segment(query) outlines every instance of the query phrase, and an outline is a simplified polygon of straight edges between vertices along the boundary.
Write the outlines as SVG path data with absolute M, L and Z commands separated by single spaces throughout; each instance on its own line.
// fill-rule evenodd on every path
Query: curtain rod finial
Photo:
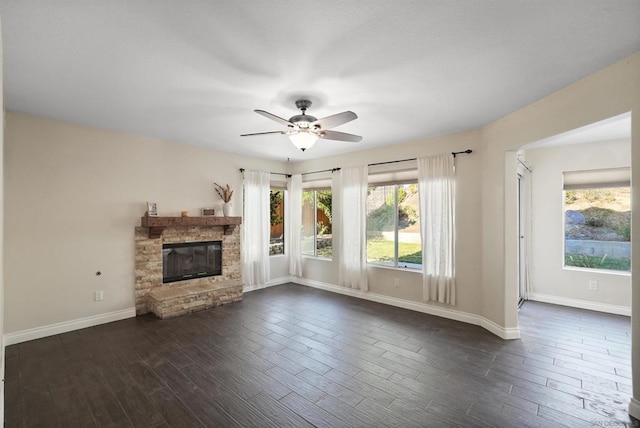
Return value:
M 473 151 L 470 149 L 468 149 L 464 151 L 455 152 L 451 152 L 454 158 L 459 154 L 471 154 Z

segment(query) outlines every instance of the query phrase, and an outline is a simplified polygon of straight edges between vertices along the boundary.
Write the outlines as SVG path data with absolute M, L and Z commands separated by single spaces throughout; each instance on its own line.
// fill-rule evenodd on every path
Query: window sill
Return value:
M 577 267 L 571 266 L 563 266 L 563 270 L 590 273 L 604 274 L 622 276 L 626 276 L 630 277 L 632 272 L 626 271 L 620 271 L 604 269 L 586 268 Z
M 286 254 L 282 253 L 284 254 L 275 254 L 268 256 L 271 258 L 281 258 L 286 257 Z
M 368 268 L 371 267 L 375 268 L 391 270 L 409 272 L 413 273 L 422 274 L 422 269 L 411 268 L 403 267 L 399 267 L 387 266 L 368 262 L 367 265 Z
M 333 261 L 333 259 L 332 258 L 322 257 L 307 255 L 302 255 L 303 258 L 308 259 L 318 260 L 325 261 Z

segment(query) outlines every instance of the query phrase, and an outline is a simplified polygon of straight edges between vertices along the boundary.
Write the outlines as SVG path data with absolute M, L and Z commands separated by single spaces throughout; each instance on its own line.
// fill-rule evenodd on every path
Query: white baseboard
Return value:
M 0 350 L 1 354 L 0 375 L 0 417 L 2 421 L 4 421 L 5 405 L 5 389 L 4 385 L 6 362 L 6 354 L 5 350 L 6 350 L 4 338 L 0 338 Z
M 518 339 L 521 337 L 519 327 L 503 327 L 491 320 L 481 316 L 477 316 L 481 321 L 479 325 L 501 338 L 507 340 Z
M 639 401 L 632 397 L 629 404 L 628 411 L 629 415 L 630 415 L 637 419 L 640 419 L 640 401 Z
M 556 296 L 536 293 L 529 293 L 529 300 L 565 306 L 602 312 L 619 315 L 631 316 L 631 307 L 607 304 L 570 298 Z
M 249 286 L 244 286 L 243 291 L 245 293 L 274 286 L 284 284 L 293 281 L 293 277 L 287 276 L 271 280 L 265 284 L 261 285 Z
M 135 308 L 130 308 L 122 310 L 96 315 L 88 317 L 34 328 L 11 333 L 4 334 L 3 337 L 4 346 L 8 346 L 28 341 L 68 332 L 111 322 L 136 317 L 136 312 Z
M 520 338 L 520 333 L 519 328 L 507 328 L 500 326 L 492 321 L 481 316 L 443 307 L 383 295 L 375 293 L 365 292 L 359 290 L 343 287 L 303 278 L 291 278 L 292 282 L 328 291 L 372 301 L 419 312 L 480 326 L 503 339 L 516 339 Z
M 484 317 L 456 310 L 398 298 L 348 288 L 303 278 L 287 276 L 269 281 L 266 285 L 246 287 L 242 291 L 249 292 L 291 282 L 328 291 L 415 311 L 476 325 L 481 326 L 499 337 L 506 339 L 516 339 L 520 337 L 519 328 L 505 328 Z M 4 334 L 2 350 L 7 346 L 102 324 L 129 318 L 136 317 L 135 307 L 123 310 L 117 311 L 25 330 Z
M 34 328 L 11 333 L 4 334 L 3 338 L 2 351 L 7 346 L 54 335 L 111 322 L 136 317 L 135 307 L 127 309 L 88 317 Z M 242 291 L 247 292 L 291 282 L 292 278 L 287 276 L 269 281 L 267 284 L 261 286 L 245 287 Z

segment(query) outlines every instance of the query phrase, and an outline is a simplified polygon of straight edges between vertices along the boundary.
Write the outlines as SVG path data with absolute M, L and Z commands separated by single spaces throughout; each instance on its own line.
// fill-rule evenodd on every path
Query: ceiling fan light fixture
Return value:
M 311 101 L 305 99 L 296 101 L 296 106 L 300 109 L 302 114 L 295 115 L 288 120 L 263 110 L 255 110 L 253 111 L 288 128 L 283 131 L 274 131 L 246 134 L 242 134 L 241 137 L 271 134 L 282 134 L 287 135 L 293 144 L 299 149 L 303 151 L 313 146 L 319 138 L 337 141 L 360 142 L 363 138 L 357 135 L 341 132 L 329 130 L 330 129 L 351 121 L 357 119 L 357 115 L 351 111 L 346 111 L 319 119 L 313 116 L 306 114 L 306 110 L 312 105 Z
M 297 132 L 289 135 L 288 136 L 291 141 L 296 147 L 302 151 L 304 151 L 314 145 L 318 138 L 318 135 L 307 130 L 302 129 Z

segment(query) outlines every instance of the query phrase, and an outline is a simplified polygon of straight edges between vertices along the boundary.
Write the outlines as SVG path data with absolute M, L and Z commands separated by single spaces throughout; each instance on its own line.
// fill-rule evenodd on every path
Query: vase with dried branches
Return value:
M 216 192 L 220 197 L 223 201 L 222 207 L 223 215 L 228 218 L 231 207 L 231 200 L 233 193 L 233 191 L 228 184 L 222 186 L 214 182 Z

